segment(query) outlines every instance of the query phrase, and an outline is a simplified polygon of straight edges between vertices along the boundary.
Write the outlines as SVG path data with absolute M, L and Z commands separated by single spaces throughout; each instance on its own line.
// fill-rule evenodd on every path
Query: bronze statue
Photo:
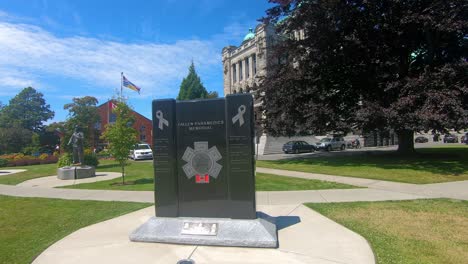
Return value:
M 80 130 L 79 126 L 76 126 L 74 132 L 71 137 L 68 143 L 68 145 L 73 144 L 73 164 L 76 165 L 81 165 L 83 162 L 83 158 L 84 154 L 83 147 L 84 134 Z

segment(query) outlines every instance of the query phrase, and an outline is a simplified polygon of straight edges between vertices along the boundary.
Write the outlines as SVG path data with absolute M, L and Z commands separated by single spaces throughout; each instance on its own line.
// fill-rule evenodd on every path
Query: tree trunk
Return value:
M 122 163 L 121 165 L 122 177 L 122 185 L 125 185 L 125 179 L 124 181 L 125 175 L 125 167 Z
M 402 130 L 397 132 L 398 136 L 398 152 L 402 153 L 403 154 L 411 154 L 415 152 L 414 145 L 414 132 L 411 130 Z

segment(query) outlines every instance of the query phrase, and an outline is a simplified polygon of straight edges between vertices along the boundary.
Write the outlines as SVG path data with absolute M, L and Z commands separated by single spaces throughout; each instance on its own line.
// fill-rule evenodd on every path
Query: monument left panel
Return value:
M 172 99 L 167 99 L 163 100 L 154 100 L 152 106 L 153 132 L 154 177 L 155 191 L 156 217 L 178 217 L 178 187 L 176 163 L 177 149 L 176 135 L 175 131 L 176 127 L 176 110 L 175 112 L 176 101 Z

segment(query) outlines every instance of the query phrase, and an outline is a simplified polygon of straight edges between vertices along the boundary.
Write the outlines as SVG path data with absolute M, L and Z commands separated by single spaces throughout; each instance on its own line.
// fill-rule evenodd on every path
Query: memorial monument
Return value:
M 131 241 L 146 242 L 157 242 L 187 244 L 258 247 L 277 247 L 277 232 L 274 218 L 260 212 L 256 212 L 255 195 L 254 133 L 253 100 L 251 94 L 239 94 L 217 99 L 178 101 L 171 99 L 153 101 L 153 125 L 155 192 L 156 215 L 130 235 Z
M 95 167 L 91 166 L 84 165 L 84 153 L 83 149 L 84 143 L 84 135 L 79 126 L 76 126 L 72 135 L 69 140 L 68 145 L 72 145 L 73 149 L 73 166 L 67 166 L 59 168 L 57 172 L 57 177 L 62 180 L 77 179 L 93 177 L 95 176 Z

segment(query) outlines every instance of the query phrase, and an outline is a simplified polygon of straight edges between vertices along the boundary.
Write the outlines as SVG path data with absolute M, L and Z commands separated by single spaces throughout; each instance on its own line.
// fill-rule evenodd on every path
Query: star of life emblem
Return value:
M 223 166 L 217 163 L 222 157 L 216 146 L 208 148 L 208 141 L 202 141 L 200 142 L 194 142 L 194 149 L 187 147 L 182 157 L 185 162 L 187 162 L 182 168 L 188 179 L 190 179 L 195 176 L 195 183 L 209 183 L 209 177 L 217 178 Z

